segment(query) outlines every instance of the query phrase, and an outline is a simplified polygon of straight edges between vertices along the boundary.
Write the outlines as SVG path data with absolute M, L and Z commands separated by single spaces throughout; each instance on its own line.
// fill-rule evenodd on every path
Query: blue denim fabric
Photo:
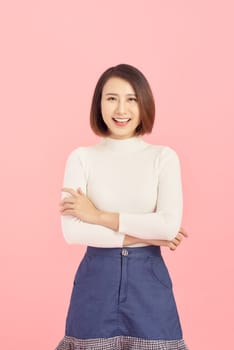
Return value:
M 88 246 L 75 275 L 71 298 L 66 321 L 65 335 L 82 339 L 101 338 L 106 338 L 123 335 L 148 339 L 163 339 L 168 340 L 181 339 L 183 336 L 173 291 L 172 281 L 162 256 L 160 246 L 149 246 L 139 247 L 101 248 Z

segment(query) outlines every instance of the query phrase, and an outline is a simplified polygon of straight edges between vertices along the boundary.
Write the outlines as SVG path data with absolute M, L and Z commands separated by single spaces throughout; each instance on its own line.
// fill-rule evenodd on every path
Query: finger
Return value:
M 67 197 L 63 199 L 60 203 L 60 205 L 64 205 L 66 203 L 75 203 L 77 200 L 77 196 L 76 198 L 72 196 L 68 197 Z
M 182 239 L 182 238 L 179 234 L 172 240 L 176 240 L 181 241 Z
M 175 238 L 172 240 L 170 241 L 175 245 L 177 245 L 181 242 Z
M 175 244 L 180 244 L 182 240 L 183 239 L 175 238 L 172 240 Z
M 181 242 L 182 241 L 178 240 L 176 238 L 171 241 L 174 245 L 178 246 Z
M 70 188 L 62 188 L 62 192 L 67 192 L 71 194 L 73 196 L 77 196 L 77 193 L 74 189 Z
M 171 241 L 170 241 L 169 246 L 170 250 L 174 250 L 178 247 Z
M 64 203 L 66 204 L 62 205 L 60 210 L 71 209 L 73 209 L 74 211 L 75 207 L 74 203 Z
M 180 233 L 178 233 L 176 237 L 173 238 L 176 239 L 176 240 L 181 242 L 183 240 L 184 236 Z
M 76 214 L 74 210 L 65 210 L 61 212 L 61 215 L 65 216 L 69 215 L 74 216 L 76 216 Z
M 186 230 L 182 227 L 181 227 L 179 231 L 182 235 L 183 233 L 183 236 L 188 237 L 188 234 Z
M 77 192 L 81 194 L 82 195 L 84 195 L 84 193 L 83 193 L 81 188 L 79 187 L 77 190 Z
M 182 233 L 184 237 L 188 237 L 189 236 L 187 232 L 180 232 Z

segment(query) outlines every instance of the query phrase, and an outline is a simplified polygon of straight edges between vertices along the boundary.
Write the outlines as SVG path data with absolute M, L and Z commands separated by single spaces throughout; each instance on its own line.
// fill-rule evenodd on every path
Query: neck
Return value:
M 103 146 L 105 149 L 117 152 L 133 152 L 141 149 L 145 147 L 147 145 L 144 141 L 141 136 L 135 136 L 127 138 L 119 139 L 117 139 L 109 136 L 107 137 L 103 137 L 100 142 L 99 144 Z

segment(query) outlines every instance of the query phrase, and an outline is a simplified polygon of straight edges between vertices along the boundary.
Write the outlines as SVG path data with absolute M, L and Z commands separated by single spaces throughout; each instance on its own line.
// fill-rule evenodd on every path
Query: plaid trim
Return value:
M 117 336 L 109 338 L 78 339 L 73 337 L 65 336 L 60 342 L 55 350 L 188 350 L 187 346 L 183 339 L 175 340 L 160 340 L 162 339 L 154 340 L 150 340 L 141 338 L 126 336 Z

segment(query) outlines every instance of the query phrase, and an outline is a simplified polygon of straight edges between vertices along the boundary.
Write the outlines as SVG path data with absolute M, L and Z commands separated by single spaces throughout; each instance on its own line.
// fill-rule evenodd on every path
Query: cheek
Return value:
M 135 117 L 139 119 L 140 119 L 140 111 L 138 106 L 134 106 L 133 108 L 132 106 L 132 113 L 134 113 Z
M 101 103 L 101 111 L 103 116 L 105 117 L 105 116 L 107 117 L 112 114 L 113 110 L 113 105 L 109 104 L 107 104 L 103 103 L 102 105 Z
M 105 104 L 101 103 L 100 108 L 101 108 L 101 112 L 103 119 L 105 119 L 106 113 L 106 108 Z

